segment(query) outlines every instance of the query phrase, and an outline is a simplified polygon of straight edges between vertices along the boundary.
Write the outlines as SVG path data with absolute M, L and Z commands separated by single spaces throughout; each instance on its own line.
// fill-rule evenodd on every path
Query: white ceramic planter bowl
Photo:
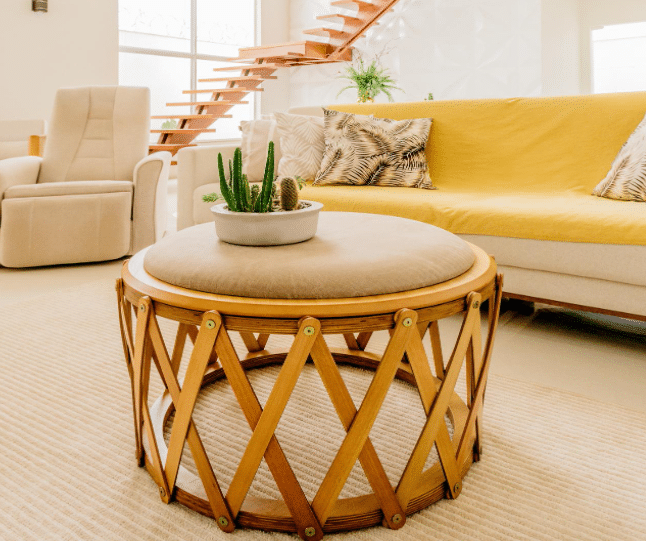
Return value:
M 211 209 L 214 215 L 216 234 L 221 240 L 232 244 L 252 246 L 266 246 L 292 244 L 305 241 L 313 237 L 316 233 L 319 213 L 323 205 L 316 201 L 300 201 L 309 204 L 307 208 L 285 212 L 254 213 L 234 212 L 228 210 L 225 203 L 214 205 Z

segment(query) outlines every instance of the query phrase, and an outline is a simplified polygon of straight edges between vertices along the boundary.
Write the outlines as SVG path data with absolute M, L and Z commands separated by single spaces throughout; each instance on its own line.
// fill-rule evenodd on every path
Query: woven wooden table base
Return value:
M 501 277 L 494 274 L 485 284 L 450 301 L 414 309 L 400 308 L 392 313 L 338 318 L 309 316 L 274 318 L 230 316 L 215 310 L 198 310 L 176 306 L 126 273 L 116 284 L 125 357 L 131 375 L 137 461 L 148 469 L 164 502 L 177 501 L 215 519 L 221 530 L 231 532 L 238 526 L 298 533 L 302 539 L 319 540 L 327 532 L 356 529 L 381 523 L 392 530 L 403 527 L 407 516 L 444 497 L 455 498 L 461 493 L 463 477 L 480 454 L 480 419 L 502 293 Z M 303 368 L 311 360 L 347 433 L 313 499 L 308 501 L 274 433 Z M 215 474 L 218 457 L 209 458 L 192 415 L 202 387 L 223 378 L 227 380 L 253 433 L 225 494 Z M 427 419 L 396 487 L 392 486 L 369 437 L 371 429 L 394 379 L 404 380 L 416 387 Z M 340 363 L 374 370 L 374 376 L 358 410 L 339 371 Z M 281 369 L 263 409 L 249 380 L 246 371 L 280 363 Z M 445 364 L 439 339 L 438 320 L 462 312 L 464 320 L 451 355 Z M 283 499 L 259 498 L 248 494 L 264 457 Z M 354 498 L 338 498 L 358 459 L 373 491 Z M 373 331 L 388 330 L 391 336 L 382 356 L 364 352 Z M 149 380 L 153 363 L 165 386 L 166 392 L 149 408 Z M 264 349 L 271 334 L 293 335 L 290 351 L 274 352 Z M 179 322 L 170 354 L 159 327 L 159 316 Z M 480 304 L 489 299 L 489 331 L 482 346 Z M 343 334 L 348 348 L 344 350 L 331 350 L 324 339 L 326 334 Z M 249 352 L 241 359 L 235 351 L 229 335 L 239 332 Z M 187 339 L 194 344 L 183 379 L 177 378 Z M 187 442 L 198 476 L 181 466 L 182 452 Z M 461 370 L 466 370 L 466 404 L 454 390 Z M 424 472 L 424 464 L 435 445 L 440 460 Z M 434 358 L 430 363 L 421 340 L 429 334 Z M 174 417 L 168 445 L 164 442 L 164 428 L 172 412 Z M 452 438 L 444 418 L 448 415 L 454 428 Z

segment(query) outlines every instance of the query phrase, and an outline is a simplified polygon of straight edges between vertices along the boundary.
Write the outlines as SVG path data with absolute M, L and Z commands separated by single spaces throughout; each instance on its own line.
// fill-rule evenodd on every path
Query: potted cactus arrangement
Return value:
M 291 177 L 286 177 L 281 180 L 280 187 L 276 187 L 274 172 L 274 145 L 271 141 L 268 147 L 267 160 L 262 184 L 250 184 L 246 176 L 242 174 L 242 155 L 240 147 L 235 150 L 233 160 L 229 160 L 229 178 L 226 177 L 222 155 L 218 154 L 218 168 L 221 195 L 225 202 L 210 207 L 214 217 L 216 233 L 220 240 L 237 245 L 264 246 L 290 244 L 301 242 L 312 238 L 316 232 L 321 204 L 317 202 L 299 200 L 300 181 Z M 216 192 L 202 196 L 205 202 L 216 202 L 220 197 Z

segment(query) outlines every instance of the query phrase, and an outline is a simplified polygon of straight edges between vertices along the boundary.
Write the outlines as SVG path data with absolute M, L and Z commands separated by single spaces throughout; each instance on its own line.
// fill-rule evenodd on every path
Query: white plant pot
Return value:
M 216 233 L 220 240 L 233 244 L 252 246 L 267 246 L 291 244 L 305 241 L 313 237 L 316 233 L 319 213 L 323 205 L 317 202 L 304 200 L 300 202 L 310 204 L 305 208 L 292 211 L 279 211 L 264 213 L 233 212 L 227 209 L 225 203 L 218 204 L 211 207 L 214 217 Z

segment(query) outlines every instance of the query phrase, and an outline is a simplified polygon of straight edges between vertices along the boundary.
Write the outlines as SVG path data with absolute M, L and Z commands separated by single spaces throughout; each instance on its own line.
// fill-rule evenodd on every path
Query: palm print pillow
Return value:
M 613 199 L 642 202 L 646 201 L 646 115 L 618 153 L 607 175 L 594 189 L 593 195 Z
M 341 184 L 410 187 L 435 189 L 429 176 L 425 153 L 425 149 L 432 122 L 431 118 L 410 119 L 398 121 L 344 113 L 325 109 L 324 127 L 325 141 L 325 151 L 320 169 L 315 178 L 314 185 L 337 185 Z

